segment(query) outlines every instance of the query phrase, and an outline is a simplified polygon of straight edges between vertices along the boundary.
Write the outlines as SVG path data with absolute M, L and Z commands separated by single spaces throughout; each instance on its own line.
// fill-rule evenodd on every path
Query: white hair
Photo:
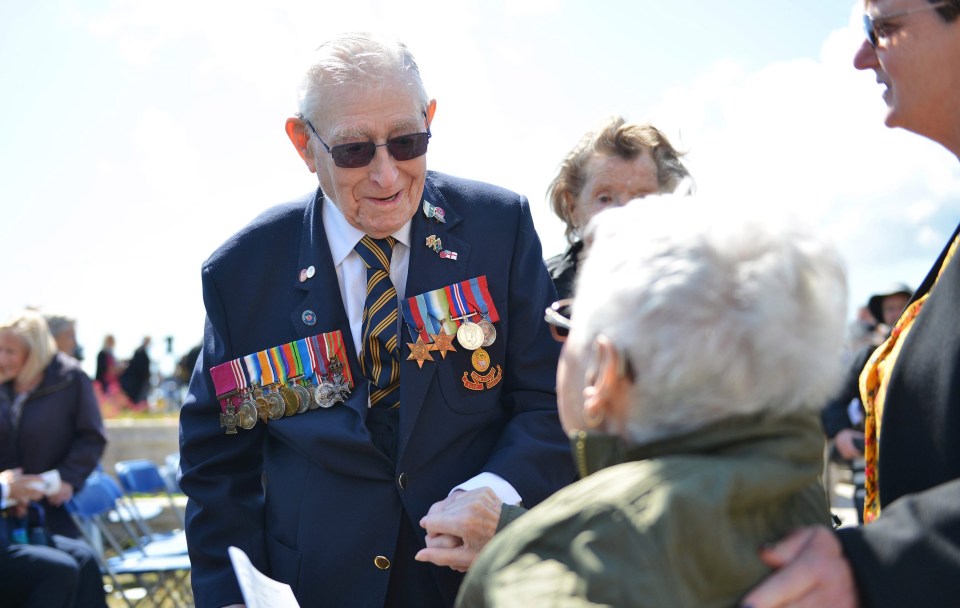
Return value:
M 738 214 L 730 201 L 662 194 L 597 214 L 586 232 L 591 248 L 579 274 L 570 339 L 588 345 L 600 334 L 609 337 L 628 358 L 635 373 L 628 432 L 633 441 L 645 441 L 688 431 L 730 416 L 766 412 L 790 412 L 821 407 L 837 382 L 843 341 L 847 292 L 844 263 L 834 246 L 793 218 Z M 594 349 L 581 347 L 585 357 L 593 357 Z
M 365 85 L 402 82 L 413 89 L 415 99 L 419 100 L 425 110 L 429 101 L 416 61 L 407 46 L 396 38 L 372 33 L 359 32 L 343 34 L 318 46 L 307 70 L 298 94 L 300 115 L 315 121 L 325 109 L 325 89 L 342 85 L 360 84 Z

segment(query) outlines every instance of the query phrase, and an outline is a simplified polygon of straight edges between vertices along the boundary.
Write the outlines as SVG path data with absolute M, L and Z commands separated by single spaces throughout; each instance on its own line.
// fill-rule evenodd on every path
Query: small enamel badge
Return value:
M 443 209 L 428 202 L 429 201 L 424 200 L 423 209 L 424 214 L 428 219 L 431 218 L 440 223 L 445 223 L 445 213 Z
M 425 245 L 436 253 L 440 253 L 442 249 L 442 243 L 440 238 L 435 235 L 430 235 L 426 238 Z

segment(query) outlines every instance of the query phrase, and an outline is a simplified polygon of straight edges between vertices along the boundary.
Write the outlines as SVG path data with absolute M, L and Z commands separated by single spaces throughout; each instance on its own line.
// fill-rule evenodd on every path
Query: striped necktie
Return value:
M 366 299 L 362 317 L 362 333 L 360 359 L 361 369 L 371 384 L 370 403 L 372 407 L 389 409 L 399 406 L 399 354 L 397 329 L 398 321 L 398 297 L 389 275 L 391 255 L 397 239 L 389 236 L 383 239 L 376 239 L 365 235 L 354 249 L 361 257 L 367 269 Z

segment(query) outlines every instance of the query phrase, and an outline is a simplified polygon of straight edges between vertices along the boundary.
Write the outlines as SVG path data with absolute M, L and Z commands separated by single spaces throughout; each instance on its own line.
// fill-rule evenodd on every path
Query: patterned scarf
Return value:
M 879 441 L 887 384 L 898 356 L 914 321 L 957 249 L 960 236 L 959 234 L 952 243 L 932 285 L 928 291 L 910 304 L 897 321 L 888 339 L 874 351 L 859 378 L 860 391 L 866 414 L 865 421 L 865 484 L 864 523 L 872 523 L 880 514 L 878 475 Z

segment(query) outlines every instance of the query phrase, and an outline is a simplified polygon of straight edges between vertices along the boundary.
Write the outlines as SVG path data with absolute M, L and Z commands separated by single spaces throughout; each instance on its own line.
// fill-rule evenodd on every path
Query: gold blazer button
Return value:
M 373 561 L 376 567 L 381 570 L 385 570 L 389 569 L 391 564 L 389 559 L 383 556 L 376 556 Z

